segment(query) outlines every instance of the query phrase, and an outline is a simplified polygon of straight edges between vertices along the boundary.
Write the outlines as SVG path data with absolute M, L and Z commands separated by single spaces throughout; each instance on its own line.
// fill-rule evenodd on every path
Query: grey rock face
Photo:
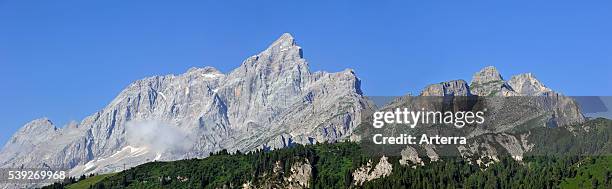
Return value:
M 483 84 L 498 81 L 503 81 L 503 79 L 501 75 L 495 67 L 491 66 L 487 66 L 479 71 L 480 72 L 475 73 L 472 79 L 471 85 L 476 84 Z
M 355 185 L 359 186 L 363 185 L 364 182 L 370 181 L 378 178 L 382 178 L 390 175 L 392 171 L 393 167 L 391 163 L 388 162 L 388 158 L 384 156 L 382 156 L 379 161 L 377 165 L 373 167 L 372 162 L 372 160 L 369 160 L 366 165 L 363 166 L 359 168 L 352 173 L 353 179 Z
M 451 80 L 453 81 L 441 82 L 443 83 L 433 84 L 428 86 L 422 91 L 420 95 L 423 96 L 471 96 L 472 94 L 469 89 L 469 87 L 465 81 L 463 80 Z
M 296 163 L 292 166 L 290 171 L 291 175 L 289 177 L 284 179 L 286 183 L 290 183 L 288 188 L 310 188 L 310 183 L 312 175 L 312 166 L 306 159 L 304 163 Z
M 13 136 L 5 146 L 3 151 L 0 155 L 0 160 L 14 160 L 16 157 L 28 155 L 23 152 L 28 152 L 32 150 L 37 146 L 44 143 L 52 138 L 58 134 L 58 129 L 54 126 L 52 122 L 46 118 L 41 118 L 32 121 L 28 123 L 18 131 Z
M 537 96 L 542 95 L 547 92 L 551 92 L 552 90 L 548 88 L 542 83 L 538 80 L 536 78 L 532 73 L 524 73 L 526 74 L 521 74 L 513 76 L 508 82 L 511 87 L 512 85 L 512 89 L 518 93 L 527 96 Z
M 50 138 L 56 133 L 57 129 L 49 119 L 45 118 L 41 118 L 32 121 L 28 123 L 23 127 L 16 133 L 14 135 L 11 139 L 9 143 L 12 144 L 19 145 L 22 147 L 30 146 L 34 146 L 44 142 Z M 35 138 L 29 138 L 29 136 L 39 136 Z
M 248 151 L 259 148 L 273 149 L 288 146 L 294 143 L 306 144 L 327 141 L 336 141 L 350 135 L 354 127 L 358 125 L 362 109 L 372 106 L 362 97 L 359 80 L 351 69 L 336 73 L 311 72 L 301 50 L 291 35 L 284 34 L 264 51 L 245 60 L 239 67 L 226 75 L 211 67 L 189 69 L 185 74 L 149 77 L 132 83 L 103 109 L 87 117 L 79 123 L 60 129 L 55 129 L 49 121 L 37 120 L 27 125 L 13 137 L 0 154 L 0 167 L 37 167 L 44 166 L 70 168 L 72 175 L 121 170 L 124 164 L 129 167 L 155 160 L 172 160 L 195 157 L 204 157 L 208 154 L 222 149 Z
M 512 96 L 515 94 L 510 87 L 506 83 L 503 79 L 501 75 L 496 68 L 492 66 L 488 66 L 479 71 L 480 72 L 475 73 L 470 84 L 470 89 L 471 93 L 480 96 Z

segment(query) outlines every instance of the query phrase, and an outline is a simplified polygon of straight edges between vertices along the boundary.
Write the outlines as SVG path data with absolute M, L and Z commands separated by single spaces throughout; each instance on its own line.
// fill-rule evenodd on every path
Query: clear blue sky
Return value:
M 402 95 L 409 92 L 415 93 L 425 85 L 451 79 L 470 79 L 472 74 L 487 65 L 497 66 L 505 77 L 522 72 L 533 72 L 548 86 L 569 95 L 612 95 L 612 80 L 610 74 L 612 62 L 612 1 L 421 1 L 302 1 L 217 1 L 223 3 L 176 1 L 157 2 L 149 1 L 68 1 L 0 0 L 0 137 L 2 145 L 22 124 L 36 118 L 46 116 L 61 125 L 71 120 L 79 120 L 102 108 L 130 82 L 148 76 L 183 72 L 192 67 L 214 66 L 227 73 L 246 58 L 259 52 L 284 32 L 292 33 L 304 50 L 305 55 L 313 70 L 338 71 L 352 67 L 362 80 L 364 90 L 367 95 Z

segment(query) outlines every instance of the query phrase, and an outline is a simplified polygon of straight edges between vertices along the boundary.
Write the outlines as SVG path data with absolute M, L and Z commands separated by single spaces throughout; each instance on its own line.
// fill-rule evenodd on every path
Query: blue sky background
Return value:
M 612 1 L 353 1 L 204 1 L 176 1 L 170 2 L 104 0 L 95 2 L 79 0 L 71 1 L 0 0 L 0 144 L 4 143 L 17 129 L 30 120 L 46 115 L 60 126 L 71 120 L 79 120 L 105 106 L 126 86 L 133 81 L 147 76 L 182 73 L 191 67 L 212 66 L 226 72 L 238 66 L 244 59 L 261 51 L 284 32 L 292 33 L 304 50 L 305 57 L 313 70 L 338 71 L 352 67 L 362 80 L 363 89 L 367 95 L 402 95 L 410 92 L 415 93 L 428 84 L 453 79 L 471 79 L 472 74 L 487 65 L 497 66 L 505 77 L 524 72 L 532 72 L 549 87 L 569 95 L 612 95 L 610 71 L 612 63 Z

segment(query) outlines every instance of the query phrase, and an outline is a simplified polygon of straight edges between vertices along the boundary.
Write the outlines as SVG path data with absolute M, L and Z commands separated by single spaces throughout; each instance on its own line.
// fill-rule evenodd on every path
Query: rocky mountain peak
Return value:
M 270 67 L 275 68 L 270 71 L 277 71 L 278 69 L 282 69 L 291 68 L 297 66 L 306 67 L 306 62 L 303 58 L 303 53 L 301 47 L 297 46 L 297 45 L 293 36 L 287 33 L 285 33 L 272 43 L 270 44 L 268 48 L 256 55 L 250 57 L 245 60 L 240 68 L 235 70 L 245 72 L 245 71 L 258 70 L 262 67 L 265 67 L 265 70 L 269 70 Z
M 474 74 L 470 85 L 479 84 L 489 83 L 490 82 L 503 81 L 503 79 L 501 75 L 497 69 L 493 66 L 487 66 L 478 72 Z
M 268 47 L 268 49 L 276 47 L 282 48 L 285 47 L 289 47 L 296 46 L 295 40 L 293 36 L 292 35 L 288 33 L 284 33 L 275 41 Z
M 301 47 L 297 45 L 293 36 L 288 33 L 284 33 L 265 50 L 255 57 L 262 58 L 279 58 L 293 60 L 299 59 L 303 58 L 302 51 Z
M 301 47 L 297 46 L 294 38 L 290 34 L 286 33 L 275 41 L 265 50 L 256 55 L 250 57 L 245 60 L 240 67 L 231 72 L 228 76 L 230 78 L 247 78 L 244 80 L 246 83 L 245 89 L 250 91 L 255 86 L 265 88 L 276 86 L 286 86 L 289 84 L 288 88 L 282 90 L 287 90 L 296 91 L 309 79 L 310 75 L 309 67 L 302 55 L 302 51 Z
M 510 88 L 503 79 L 500 73 L 495 67 L 491 66 L 487 66 L 478 72 L 474 74 L 472 80 L 470 84 L 471 93 L 480 96 L 510 96 L 514 94 Z
M 530 73 L 523 73 L 525 74 L 521 74 L 513 76 L 508 82 L 508 83 L 512 88 L 515 91 L 523 95 L 528 96 L 535 96 L 543 94 L 543 93 L 552 91 L 550 88 L 546 87 L 543 83 L 538 80 L 534 74 Z
M 3 148 L 0 154 L 0 165 L 11 159 L 14 154 L 22 150 L 28 150 L 39 144 L 42 144 L 46 142 L 51 138 L 59 131 L 48 118 L 40 118 L 29 122 L 23 126 L 20 130 L 15 133 Z
M 52 122 L 52 121 L 45 117 L 43 118 L 36 119 L 34 120 L 29 122 L 17 132 L 22 133 L 35 133 L 51 131 L 55 131 L 57 129 L 56 128 Z

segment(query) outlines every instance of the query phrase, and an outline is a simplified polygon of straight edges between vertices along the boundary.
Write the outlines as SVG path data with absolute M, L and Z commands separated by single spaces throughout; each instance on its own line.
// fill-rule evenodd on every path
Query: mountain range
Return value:
M 226 148 L 229 152 L 276 149 L 298 144 L 309 144 L 340 141 L 352 138 L 355 130 L 361 123 L 361 117 L 376 106 L 362 92 L 359 79 L 353 70 L 349 69 L 335 73 L 311 71 L 301 48 L 290 34 L 284 34 L 263 51 L 244 60 L 241 65 L 228 73 L 223 73 L 212 67 L 192 68 L 182 74 L 149 77 L 133 82 L 117 95 L 107 106 L 82 120 L 59 128 L 46 118 L 36 119 L 26 124 L 12 136 L 0 153 L 0 168 L 60 168 L 69 169 L 71 175 L 114 172 L 152 161 L 167 161 L 192 158 L 202 158 Z M 575 101 L 548 88 L 529 73 L 513 76 L 506 81 L 494 67 L 485 67 L 474 75 L 469 85 L 465 80 L 456 80 L 429 85 L 423 89 L 419 96 L 497 96 L 502 97 L 538 96 L 555 97 L 555 101 L 543 103 L 541 111 L 558 126 L 582 123 L 585 119 Z

